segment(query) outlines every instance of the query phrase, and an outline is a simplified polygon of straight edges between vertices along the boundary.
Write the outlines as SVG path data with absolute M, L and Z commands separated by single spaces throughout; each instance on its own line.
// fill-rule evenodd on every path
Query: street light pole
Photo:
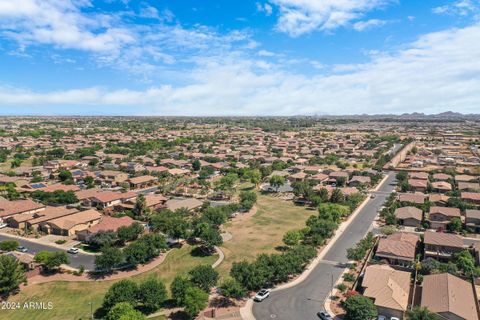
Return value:
M 93 303 L 91 302 L 89 302 L 91 314 L 91 320 L 94 320 L 93 311 Z

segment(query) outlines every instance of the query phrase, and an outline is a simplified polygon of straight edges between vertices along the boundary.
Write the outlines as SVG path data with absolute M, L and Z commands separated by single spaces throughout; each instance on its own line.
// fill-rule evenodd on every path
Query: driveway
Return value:
M 56 247 L 36 242 L 35 240 L 30 240 L 22 239 L 4 234 L 0 234 L 0 241 L 7 240 L 14 240 L 20 243 L 20 244 L 28 249 L 28 253 L 35 255 L 38 251 L 49 251 L 53 252 L 62 251 L 66 252 L 67 251 Z M 95 256 L 87 254 L 80 253 L 76 254 L 71 254 L 67 253 L 70 261 L 69 266 L 74 268 L 78 268 L 82 265 L 84 265 L 86 270 L 94 270 L 94 264 Z
M 288 320 L 297 319 L 317 319 L 316 313 L 324 309 L 324 302 L 329 295 L 332 289 L 332 284 L 336 283 L 344 269 L 348 260 L 346 256 L 346 249 L 352 246 L 365 236 L 366 233 L 371 229 L 372 223 L 377 214 L 379 209 L 385 201 L 388 194 L 392 192 L 395 187 L 395 173 L 389 172 L 386 180 L 382 185 L 377 192 L 372 192 L 377 196 L 368 201 L 344 232 L 331 247 L 325 255 L 323 259 L 309 275 L 305 280 L 296 286 L 288 288 L 283 290 L 272 292 L 269 298 L 260 303 L 254 303 L 253 310 L 253 314 L 257 320 L 270 319 Z

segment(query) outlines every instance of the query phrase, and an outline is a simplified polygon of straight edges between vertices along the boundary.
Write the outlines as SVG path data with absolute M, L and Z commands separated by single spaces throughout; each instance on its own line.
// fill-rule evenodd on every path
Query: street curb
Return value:
M 371 196 L 367 195 L 366 199 L 360 204 L 348 218 L 347 220 L 341 223 L 339 227 L 335 232 L 334 236 L 328 241 L 327 245 L 323 248 L 319 254 L 307 267 L 301 275 L 292 281 L 275 288 L 271 290 L 273 292 L 278 291 L 292 287 L 297 285 L 304 281 L 310 274 L 320 262 L 326 254 L 330 248 L 343 233 L 345 230 L 356 217 L 366 204 L 370 200 Z M 255 320 L 252 310 L 253 306 L 253 300 L 248 298 L 246 305 L 240 309 L 242 319 L 247 320 Z M 378 190 L 385 182 L 388 178 L 388 174 L 387 173 L 384 178 L 377 184 L 376 190 Z

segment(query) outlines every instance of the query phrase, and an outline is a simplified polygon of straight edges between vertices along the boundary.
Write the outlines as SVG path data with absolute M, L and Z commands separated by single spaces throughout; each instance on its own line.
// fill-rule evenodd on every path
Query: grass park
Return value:
M 38 310 L 34 312 L 28 309 L 12 310 L 0 310 L 0 320 L 22 320 L 26 319 L 37 320 L 67 320 L 90 319 L 90 302 L 93 306 L 93 311 L 101 307 L 103 299 L 105 293 L 111 285 L 120 280 L 111 280 L 113 281 L 80 282 L 53 282 L 35 285 L 31 285 L 21 289 L 19 294 L 13 297 L 8 301 L 18 301 L 22 306 L 24 302 L 36 301 L 34 302 L 53 302 L 53 310 Z M 179 249 L 173 249 L 168 254 L 164 262 L 154 269 L 130 278 L 136 281 L 140 281 L 151 275 L 156 275 L 160 277 L 168 289 L 174 277 L 178 274 L 185 274 L 194 267 L 201 264 L 213 264 L 217 259 L 219 255 L 207 256 L 196 256 L 192 253 L 193 247 L 186 245 Z M 163 319 L 163 317 L 152 318 L 155 319 Z

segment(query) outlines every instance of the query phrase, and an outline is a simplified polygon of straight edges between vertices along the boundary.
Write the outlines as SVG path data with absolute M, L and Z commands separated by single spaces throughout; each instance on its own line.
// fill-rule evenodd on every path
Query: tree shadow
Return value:
M 195 247 L 191 252 L 191 256 L 196 257 L 204 257 L 211 256 L 212 254 L 212 252 L 211 252 L 206 249 L 199 246 L 197 247 Z
M 175 312 L 170 314 L 169 319 L 174 320 L 189 320 L 192 318 L 184 311 L 177 311 Z
M 236 305 L 235 302 L 228 298 L 221 296 L 217 297 L 216 297 L 211 300 L 209 306 L 215 308 L 224 308 L 231 307 Z
M 285 252 L 289 250 L 290 248 L 288 246 L 284 245 L 278 245 L 280 246 L 276 246 L 275 249 L 276 250 L 281 252 Z

